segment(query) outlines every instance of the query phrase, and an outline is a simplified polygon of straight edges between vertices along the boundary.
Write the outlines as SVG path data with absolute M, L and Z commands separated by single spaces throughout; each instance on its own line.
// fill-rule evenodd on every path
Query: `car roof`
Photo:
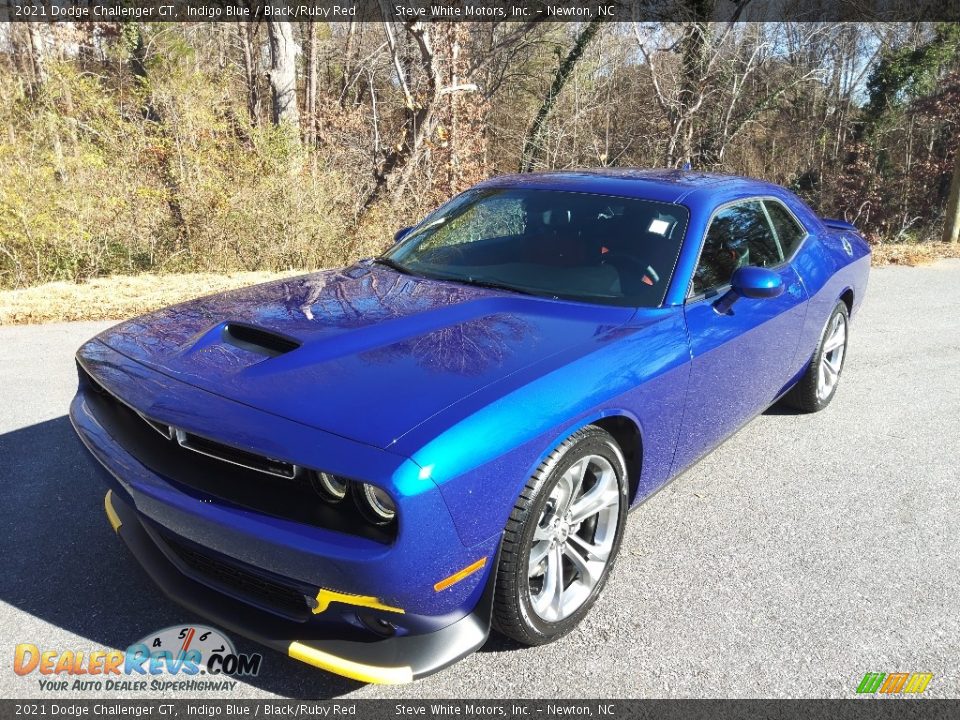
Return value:
M 745 177 L 676 169 L 599 168 L 502 175 L 494 177 L 480 183 L 478 187 L 504 187 L 540 189 L 605 194 L 676 203 L 698 190 L 707 190 L 711 195 L 716 193 L 726 197 L 767 194 L 780 189 L 770 183 Z

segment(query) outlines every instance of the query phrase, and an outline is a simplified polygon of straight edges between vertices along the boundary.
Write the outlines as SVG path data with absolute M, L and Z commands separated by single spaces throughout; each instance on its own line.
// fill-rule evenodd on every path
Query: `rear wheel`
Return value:
M 583 619 L 603 588 L 619 548 L 627 512 L 626 469 L 621 451 L 613 437 L 600 428 L 589 426 L 575 433 L 557 448 L 532 477 L 520 495 L 508 521 L 501 549 L 494 606 L 494 624 L 500 632 L 524 644 L 535 645 L 547 643 L 570 631 Z
M 810 365 L 802 378 L 785 398 L 786 402 L 797 409 L 806 412 L 816 412 L 825 408 L 835 396 L 846 355 L 849 325 L 849 315 L 845 302 L 839 301 L 826 324 Z

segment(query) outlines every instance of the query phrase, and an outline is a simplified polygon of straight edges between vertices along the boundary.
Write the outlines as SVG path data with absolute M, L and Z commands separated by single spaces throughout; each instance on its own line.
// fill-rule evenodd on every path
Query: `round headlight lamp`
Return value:
M 359 489 L 358 503 L 362 511 L 372 523 L 379 525 L 389 524 L 396 516 L 396 506 L 391 497 L 381 488 L 368 484 L 362 484 Z
M 349 486 L 349 481 L 343 478 L 324 472 L 317 472 L 313 474 L 313 484 L 318 493 L 327 501 L 331 503 L 338 503 L 344 499 L 347 493 Z

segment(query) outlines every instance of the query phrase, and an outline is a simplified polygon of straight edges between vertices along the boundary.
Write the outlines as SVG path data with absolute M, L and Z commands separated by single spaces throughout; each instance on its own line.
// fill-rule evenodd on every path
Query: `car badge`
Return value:
M 847 255 L 852 257 L 853 251 L 851 244 L 845 236 L 842 241 L 843 248 Z

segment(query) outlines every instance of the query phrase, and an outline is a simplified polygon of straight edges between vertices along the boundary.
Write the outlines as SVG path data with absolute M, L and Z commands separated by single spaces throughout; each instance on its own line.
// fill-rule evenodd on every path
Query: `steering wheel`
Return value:
M 620 277 L 621 289 L 625 295 L 635 296 L 641 292 L 647 287 L 656 286 L 659 281 L 650 275 L 645 264 L 640 260 L 633 256 L 617 252 L 607 252 L 602 257 L 602 264 L 614 266 Z M 649 278 L 650 282 L 644 282 L 644 277 Z

